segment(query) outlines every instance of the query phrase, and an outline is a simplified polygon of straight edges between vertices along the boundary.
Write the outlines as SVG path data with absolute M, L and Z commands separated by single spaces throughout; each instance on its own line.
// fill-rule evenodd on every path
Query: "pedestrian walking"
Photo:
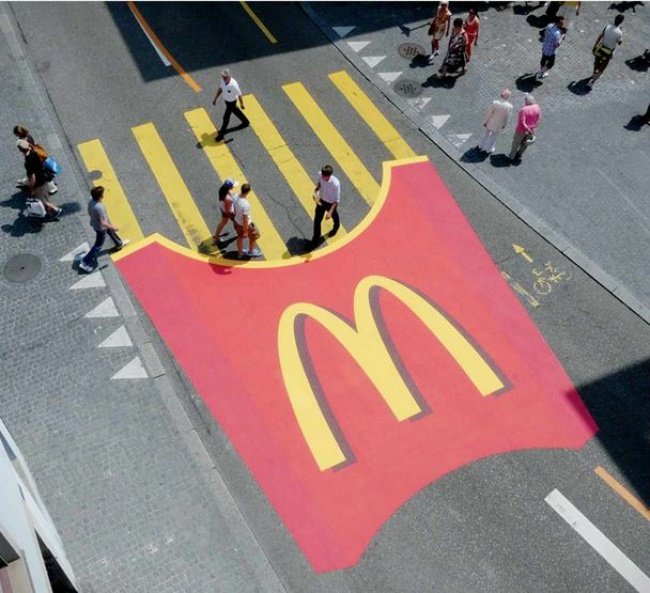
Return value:
M 524 105 L 519 111 L 517 117 L 517 122 L 513 138 L 510 155 L 510 159 L 514 161 L 520 161 L 521 157 L 530 144 L 535 141 L 535 133 L 537 126 L 541 120 L 541 110 L 534 98 L 531 94 L 525 94 Z
M 90 218 L 90 225 L 95 230 L 96 236 L 94 245 L 86 255 L 79 261 L 79 268 L 86 273 L 92 272 L 97 263 L 97 257 L 108 235 L 114 243 L 114 251 L 119 251 L 130 241 L 121 239 L 117 233 L 119 228 L 112 225 L 108 217 L 105 205 L 103 204 L 105 188 L 102 186 L 97 186 L 92 188 L 87 210 Z
M 623 33 L 620 26 L 624 20 L 624 15 L 618 14 L 615 18 L 614 23 L 606 26 L 600 34 L 591 50 L 594 56 L 594 67 L 593 72 L 587 84 L 588 88 L 592 88 L 595 81 L 599 79 L 608 65 L 612 57 L 617 46 L 621 45 Z
M 545 78 L 549 75 L 549 71 L 553 68 L 556 57 L 556 52 L 562 41 L 563 35 L 561 29 L 563 26 L 564 21 L 562 17 L 556 16 L 553 22 L 545 27 L 542 48 L 542 56 L 540 62 L 540 69 L 534 77 L 538 80 Z
M 581 5 L 581 1 L 577 1 L 566 1 L 562 3 L 557 12 L 557 16 L 563 17 L 564 22 L 563 29 L 563 34 L 565 35 L 571 27 L 573 20 L 575 16 L 579 16 L 580 12 Z
M 231 179 L 227 178 L 219 189 L 218 194 L 219 205 L 221 216 L 220 220 L 213 236 L 214 243 L 218 245 L 221 241 L 220 237 L 223 230 L 229 221 L 233 220 L 234 216 L 234 203 L 235 199 L 232 193 L 232 189 L 238 185 L 238 182 Z
M 48 181 L 51 179 L 43 164 L 43 162 L 31 143 L 23 139 L 17 140 L 17 147 L 24 157 L 24 164 L 26 172 L 26 184 L 24 188 L 27 192 L 29 198 L 35 198 L 43 204 L 46 213 L 53 219 L 58 219 L 62 213 L 62 209 L 49 201 Z
M 314 198 L 316 205 L 311 246 L 313 248 L 317 247 L 320 242 L 322 234 L 321 227 L 323 218 L 333 220 L 333 229 L 327 234 L 330 238 L 334 237 L 338 231 L 340 226 L 340 219 L 338 211 L 338 207 L 340 202 L 340 182 L 338 178 L 333 175 L 333 168 L 329 165 L 324 165 L 316 179 L 316 185 L 314 189 Z
M 487 110 L 484 118 L 483 125 L 485 129 L 483 136 L 478 145 L 479 150 L 492 154 L 495 150 L 495 146 L 498 134 L 504 129 L 508 123 L 513 107 L 512 103 L 509 100 L 512 92 L 508 89 L 503 89 L 500 94 L 500 98 L 493 101 Z
M 440 0 L 437 11 L 428 30 L 428 35 L 432 37 L 431 43 L 432 45 L 432 52 L 429 57 L 429 63 L 432 64 L 435 58 L 439 53 L 439 43 L 442 38 L 449 35 L 450 26 L 452 13 L 449 10 L 447 0 Z
M 218 98 L 223 94 L 226 107 L 220 129 L 216 137 L 217 142 L 222 140 L 227 130 L 231 115 L 234 114 L 241 122 L 241 127 L 246 127 L 250 125 L 248 118 L 244 115 L 243 111 L 245 108 L 243 97 L 238 83 L 231 75 L 230 70 L 226 68 L 222 70 L 221 75 L 222 79 L 217 90 L 212 103 L 215 105 Z M 236 106 L 238 100 L 240 107 Z
M 27 141 L 31 145 L 33 150 L 40 157 L 42 161 L 46 159 L 48 155 L 44 148 L 36 143 L 34 139 L 26 128 L 17 124 L 12 131 L 18 139 Z M 48 194 L 51 195 L 55 194 L 59 190 L 53 179 L 47 181 Z M 22 188 L 28 185 L 28 181 L 27 177 L 17 179 L 16 187 Z
M 442 77 L 446 76 L 449 68 L 455 71 L 460 68 L 459 76 L 465 74 L 467 61 L 466 51 L 468 42 L 467 35 L 463 27 L 463 22 L 462 18 L 456 18 L 453 23 L 453 29 L 450 38 L 447 53 L 441 67 L 438 72 Z
M 478 41 L 480 28 L 480 20 L 475 9 L 471 7 L 468 11 L 468 16 L 464 23 L 464 29 L 467 35 L 467 49 L 466 47 L 467 60 L 469 63 L 472 53 L 472 48 L 476 46 Z
M 252 257 L 260 257 L 262 254 L 260 250 L 256 248 L 256 243 L 260 236 L 259 230 L 253 221 L 251 213 L 251 207 L 247 197 L 251 189 L 249 183 L 244 183 L 241 187 L 240 195 L 235 199 L 234 206 L 234 224 L 237 235 L 237 246 L 239 258 Z M 244 239 L 248 239 L 248 250 L 244 251 Z

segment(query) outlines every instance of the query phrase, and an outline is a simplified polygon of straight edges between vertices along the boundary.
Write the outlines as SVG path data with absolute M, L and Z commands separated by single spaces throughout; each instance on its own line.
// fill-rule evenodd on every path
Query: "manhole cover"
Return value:
M 16 283 L 24 283 L 36 277 L 40 272 L 42 265 L 40 258 L 33 254 L 26 253 L 13 256 L 7 261 L 3 269 L 4 276 L 8 281 Z
M 398 51 L 399 55 L 404 58 L 408 59 L 412 59 L 417 56 L 426 54 L 426 50 L 421 45 L 414 43 L 410 43 L 399 44 Z
M 423 91 L 421 84 L 417 81 L 404 79 L 395 84 L 393 87 L 395 91 L 400 95 L 404 97 L 416 97 L 420 95 Z

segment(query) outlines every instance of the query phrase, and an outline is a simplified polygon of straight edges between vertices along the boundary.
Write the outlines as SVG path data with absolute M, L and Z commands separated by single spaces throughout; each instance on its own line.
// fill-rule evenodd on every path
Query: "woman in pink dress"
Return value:
M 473 46 L 476 46 L 478 41 L 480 26 L 480 20 L 474 8 L 470 8 L 468 16 L 464 23 L 464 29 L 467 35 L 468 41 L 466 49 L 467 61 L 471 59 L 472 50 Z

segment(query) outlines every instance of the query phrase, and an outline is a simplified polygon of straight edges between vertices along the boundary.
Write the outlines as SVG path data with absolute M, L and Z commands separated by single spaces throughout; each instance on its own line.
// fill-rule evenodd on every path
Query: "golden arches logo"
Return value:
M 358 283 L 354 296 L 354 317 L 356 328 L 328 310 L 310 303 L 295 303 L 286 308 L 280 319 L 278 330 L 278 347 L 281 370 L 289 399 L 303 435 L 319 468 L 323 471 L 344 463 L 347 458 L 324 413 L 305 368 L 302 351 L 296 339 L 296 320 L 308 316 L 329 331 L 354 359 L 374 385 L 397 420 L 402 421 L 414 417 L 423 411 L 398 369 L 380 333 L 371 304 L 371 290 L 376 287 L 386 290 L 402 302 L 426 326 L 463 370 L 481 395 L 486 397 L 504 389 L 505 385 L 497 373 L 462 332 L 428 300 L 407 286 L 383 276 L 368 276 Z

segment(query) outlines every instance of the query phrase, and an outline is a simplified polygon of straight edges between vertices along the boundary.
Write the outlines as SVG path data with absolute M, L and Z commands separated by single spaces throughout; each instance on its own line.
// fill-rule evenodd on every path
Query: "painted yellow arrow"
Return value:
M 512 246 L 516 254 L 521 255 L 527 262 L 532 263 L 533 259 L 527 254 L 525 248 L 516 244 L 512 244 Z

